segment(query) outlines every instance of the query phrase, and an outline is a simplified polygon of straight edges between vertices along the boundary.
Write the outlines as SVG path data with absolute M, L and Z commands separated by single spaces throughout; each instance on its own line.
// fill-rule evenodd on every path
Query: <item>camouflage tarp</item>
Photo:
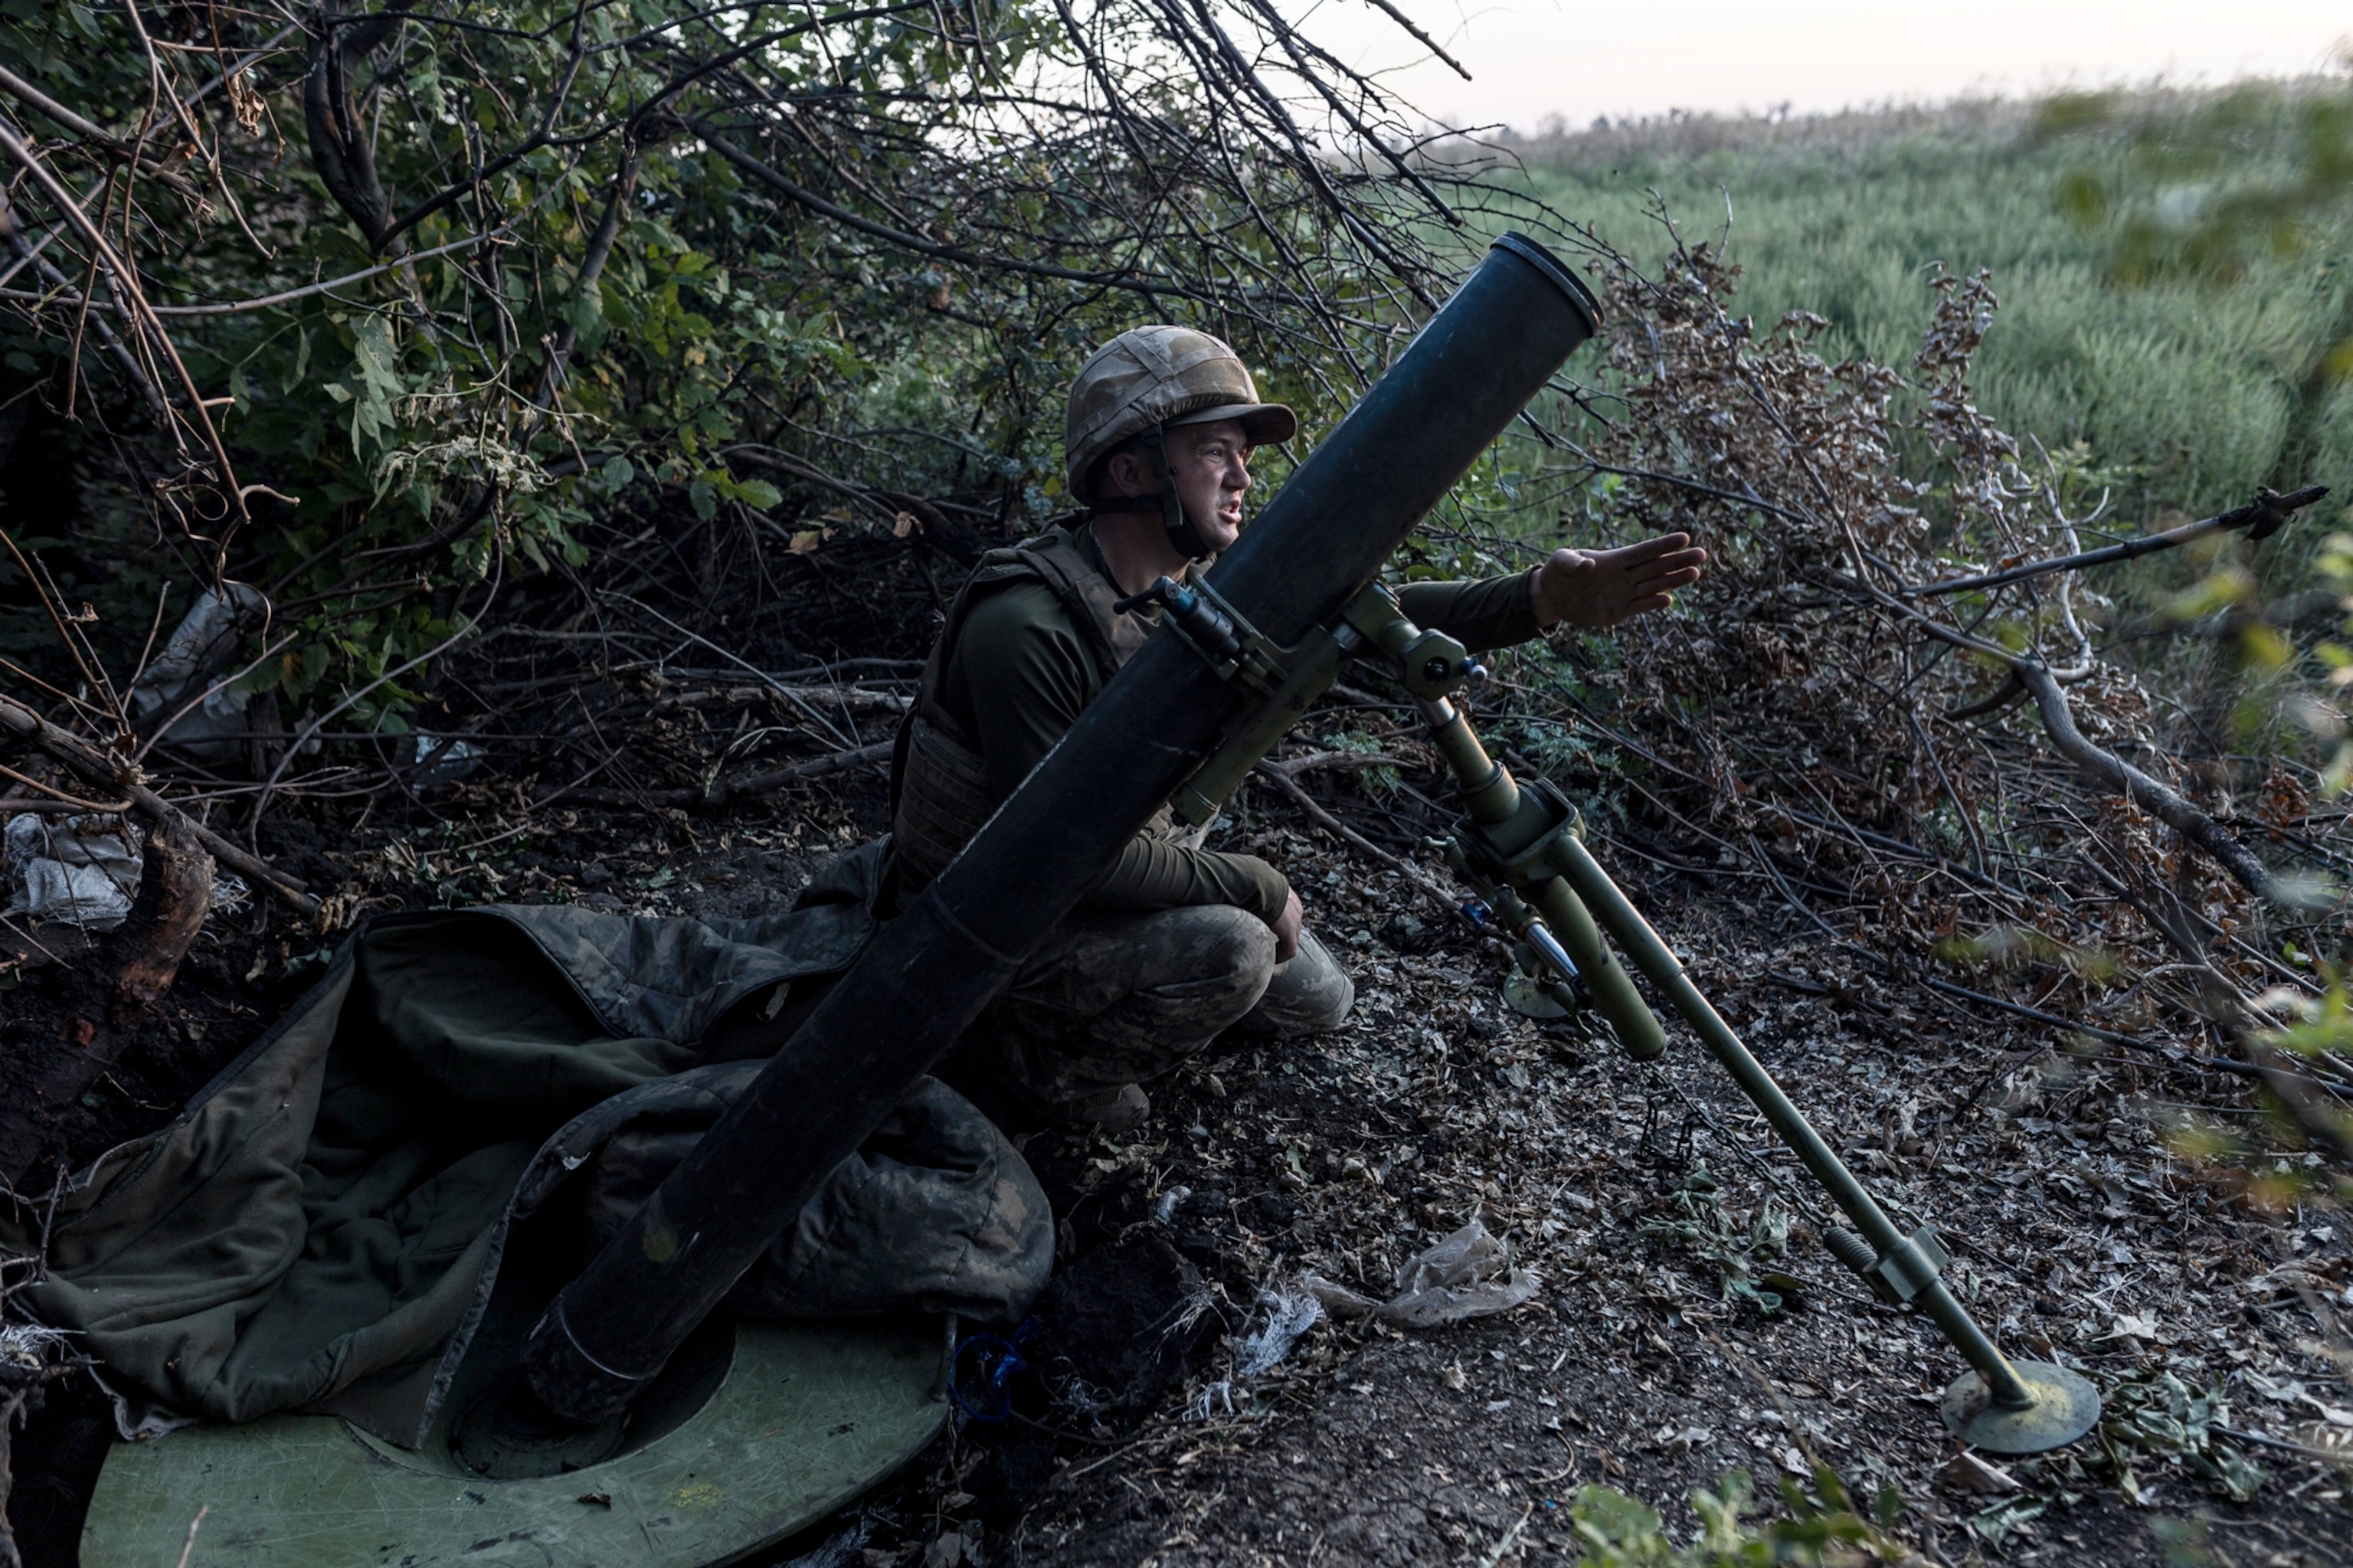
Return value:
M 291 1408 L 340 1414 L 397 1443 L 421 1442 L 489 1296 L 514 1225 L 558 1225 L 588 1247 L 610 1233 L 756 1073 L 756 1059 L 865 945 L 875 845 L 845 857 L 781 916 L 735 922 L 606 916 L 569 906 L 505 907 L 382 918 L 345 946 L 314 991 L 158 1133 L 115 1149 L 68 1181 L 48 1235 L 48 1277 L 21 1298 L 100 1360 L 132 1425 L 157 1431 L 187 1415 L 237 1421 Z M 988 1320 L 1017 1318 L 1051 1270 L 1052 1223 L 1045 1197 L 1018 1152 L 964 1099 L 927 1078 L 829 1182 L 729 1298 L 736 1311 L 793 1316 L 945 1309 Z M 0 1246 L 30 1250 L 42 1203 L 0 1216 Z

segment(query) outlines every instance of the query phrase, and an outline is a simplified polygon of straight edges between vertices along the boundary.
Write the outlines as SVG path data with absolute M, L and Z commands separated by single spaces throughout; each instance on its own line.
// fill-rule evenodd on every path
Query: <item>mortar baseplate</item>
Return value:
M 669 1402 L 603 1448 L 534 1443 L 529 1431 L 501 1433 L 492 1405 L 511 1371 L 460 1377 L 424 1446 L 404 1450 L 332 1415 L 279 1415 L 237 1425 L 200 1425 L 111 1451 L 90 1510 L 79 1554 L 85 1568 L 147 1568 L 178 1562 L 194 1516 L 206 1508 L 186 1568 L 699 1568 L 731 1562 L 782 1540 L 846 1503 L 913 1457 L 944 1425 L 944 1326 L 940 1318 L 708 1326 L 673 1362 Z

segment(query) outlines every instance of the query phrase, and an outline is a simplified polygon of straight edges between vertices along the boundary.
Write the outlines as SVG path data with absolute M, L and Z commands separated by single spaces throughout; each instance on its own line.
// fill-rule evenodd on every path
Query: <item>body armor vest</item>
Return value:
M 950 605 L 944 627 L 923 672 L 912 710 L 900 733 L 893 767 L 892 858 L 898 890 L 911 895 L 940 873 L 996 810 L 977 737 L 949 713 L 941 699 L 945 675 L 972 607 L 1001 585 L 1023 579 L 1042 582 L 1056 595 L 1093 655 L 1103 680 L 1107 682 L 1155 629 L 1153 621 L 1113 609 L 1121 593 L 1096 564 L 1092 552 L 1074 529 L 1056 528 L 1018 545 L 988 552 Z M 1165 807 L 1152 826 L 1164 830 L 1170 825 Z

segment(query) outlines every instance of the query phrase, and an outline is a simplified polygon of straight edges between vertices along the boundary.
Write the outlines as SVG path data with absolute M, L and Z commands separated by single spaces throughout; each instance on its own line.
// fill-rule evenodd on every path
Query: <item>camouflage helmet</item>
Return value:
M 1082 502 L 1092 502 L 1088 486 L 1091 470 L 1104 456 L 1135 436 L 1164 424 L 1197 424 L 1229 418 L 1240 422 L 1251 445 L 1287 441 L 1297 430 L 1297 418 L 1288 407 L 1260 402 L 1251 376 L 1236 351 L 1216 336 L 1179 326 L 1156 323 L 1124 332 L 1096 351 L 1081 369 L 1071 384 L 1066 417 L 1066 480 L 1071 495 Z

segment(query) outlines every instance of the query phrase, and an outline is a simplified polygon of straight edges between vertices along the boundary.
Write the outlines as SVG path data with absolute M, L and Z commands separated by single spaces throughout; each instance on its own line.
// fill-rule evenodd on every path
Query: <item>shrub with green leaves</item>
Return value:
M 1831 1565 L 1915 1563 L 1920 1559 L 1892 1532 L 1902 1514 L 1902 1498 L 1892 1489 L 1883 1489 L 1864 1516 L 1833 1471 L 1817 1467 L 1810 1489 L 1787 1478 L 1779 1486 L 1784 1518 L 1753 1518 L 1756 1491 L 1747 1471 L 1735 1469 L 1714 1490 L 1695 1489 L 1689 1499 L 1702 1526 L 1697 1538 L 1680 1545 L 1668 1535 L 1657 1512 L 1641 1501 L 1609 1489 L 1589 1485 L 1579 1489 L 1570 1514 L 1589 1568 L 1764 1568 L 1770 1564 Z
M 1373 149 L 1408 129 L 1402 108 L 1255 5 L 1185 11 L 1127 0 L 884 0 L 664 6 L 649 0 L 408 0 L 280 13 L 0 2 L 0 158 L 13 166 L 0 244 L 0 355 L 10 368 L 0 445 L 36 443 L 71 476 L 35 514 L 20 460 L 7 524 L 50 556 L 67 599 L 92 600 L 107 653 L 134 663 L 162 581 L 249 581 L 277 606 L 252 676 L 300 705 L 350 693 L 361 728 L 404 705 L 412 661 L 589 562 L 590 524 L 673 515 L 772 537 L 777 548 L 908 527 L 909 498 L 953 503 L 963 526 L 1016 531 L 1060 508 L 1060 398 L 1088 350 L 1124 326 L 1172 318 L 1221 332 L 1244 350 L 1268 392 L 1328 418 L 1376 371 L 1395 333 L 1440 298 L 1472 240 L 1451 238 L 1485 187 L 1393 156 L 1335 164 L 1333 138 Z M 29 589 L 12 585 L 0 636 L 21 652 L 41 641 Z
M 1667 1196 L 1668 1214 L 1643 1222 L 1641 1235 L 1673 1244 L 1698 1259 L 1715 1275 L 1719 1296 L 1725 1301 L 1749 1300 L 1764 1314 L 1778 1311 L 1797 1283 L 1788 1273 L 1769 1266 L 1788 1258 L 1790 1215 L 1770 1194 L 1744 1226 L 1725 1209 L 1717 1181 L 1702 1162 Z

